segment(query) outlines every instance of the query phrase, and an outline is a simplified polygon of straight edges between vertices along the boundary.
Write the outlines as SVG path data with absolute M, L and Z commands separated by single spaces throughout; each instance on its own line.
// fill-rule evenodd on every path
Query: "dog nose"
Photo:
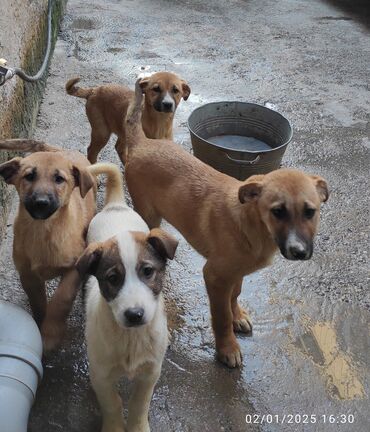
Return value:
M 54 197 L 50 194 L 38 193 L 33 193 L 31 196 L 27 196 L 24 202 L 27 210 L 31 217 L 35 219 L 46 219 L 50 217 L 58 209 L 59 203 L 58 199 Z
M 142 324 L 144 313 L 144 309 L 139 307 L 134 307 L 136 308 L 130 308 L 126 310 L 124 314 L 127 321 L 130 325 L 138 325 Z
M 47 208 L 50 202 L 48 198 L 46 197 L 37 197 L 34 201 L 34 205 L 40 209 L 44 209 Z
M 307 258 L 308 253 L 306 249 L 301 245 L 294 245 L 296 246 L 291 246 L 289 249 L 289 253 L 293 258 L 294 259 L 299 260 L 303 260 Z
M 173 103 L 168 101 L 163 101 L 163 108 L 167 111 L 168 111 L 172 110 L 173 106 Z
M 306 260 L 310 258 L 312 254 L 313 247 L 312 246 L 312 242 L 308 239 L 301 235 L 296 232 L 296 230 L 289 231 L 289 234 L 283 247 L 280 247 L 282 253 L 287 259 L 294 260 Z

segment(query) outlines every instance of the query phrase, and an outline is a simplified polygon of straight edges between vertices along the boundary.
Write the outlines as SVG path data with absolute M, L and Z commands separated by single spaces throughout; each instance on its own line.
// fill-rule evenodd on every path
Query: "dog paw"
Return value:
M 223 349 L 218 350 L 217 355 L 219 361 L 223 363 L 230 368 L 234 368 L 239 367 L 242 365 L 242 355 L 238 344 L 237 343 L 235 347 L 227 347 Z
M 59 347 L 62 341 L 65 331 L 65 323 L 55 322 L 46 319 L 43 323 L 41 327 L 41 333 L 44 353 L 52 351 Z
M 239 314 L 238 318 L 233 320 L 233 326 L 234 332 L 240 332 L 248 334 L 252 334 L 252 324 L 249 316 L 245 310 L 241 308 L 239 308 Z

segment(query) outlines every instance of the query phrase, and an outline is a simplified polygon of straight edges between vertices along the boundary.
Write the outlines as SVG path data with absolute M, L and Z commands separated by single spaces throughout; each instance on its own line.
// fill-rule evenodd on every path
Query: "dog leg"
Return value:
M 239 345 L 233 332 L 233 316 L 231 306 L 232 286 L 225 276 L 219 276 L 216 269 L 223 268 L 213 263 L 211 265 L 209 260 L 203 268 L 203 273 L 210 302 L 210 306 L 212 319 L 212 325 L 215 336 L 217 355 L 219 360 L 231 368 L 238 367 L 242 364 L 242 357 Z
M 244 309 L 239 306 L 237 299 L 241 292 L 242 282 L 243 279 L 239 280 L 234 286 L 232 295 L 231 300 L 231 307 L 233 315 L 233 327 L 235 332 L 250 333 L 252 332 L 252 324 L 248 314 Z
M 45 351 L 49 351 L 55 349 L 60 343 L 63 337 L 66 327 L 66 320 L 70 312 L 74 300 L 82 284 L 80 277 L 76 269 L 71 269 L 62 276 L 61 281 L 47 307 L 46 316 L 41 328 L 41 332 Z
M 134 380 L 132 394 L 129 401 L 128 410 L 128 417 L 127 428 L 128 432 L 150 432 L 148 418 L 150 403 L 152 398 L 154 387 L 158 380 L 160 375 L 160 368 L 156 368 L 149 371 L 145 370 Z
M 155 211 L 152 212 L 147 214 L 146 217 L 143 217 L 150 229 L 160 227 L 162 219 L 162 217 L 158 215 Z
M 153 207 L 147 200 L 142 198 L 146 195 L 137 186 L 135 175 L 131 175 L 131 171 L 126 171 L 125 174 L 126 183 L 132 199 L 134 210 L 142 217 L 149 227 L 150 229 L 159 227 L 161 223 L 162 218 L 156 211 Z
M 127 150 L 124 139 L 123 137 L 118 137 L 115 146 L 115 150 L 116 148 L 117 153 L 121 160 L 124 165 L 126 164 L 127 156 Z
M 28 297 L 32 312 L 34 318 L 38 326 L 40 327 L 44 319 L 46 314 L 47 304 L 47 300 L 45 286 L 45 282 L 35 276 L 32 272 L 22 270 L 18 272 L 20 273 L 20 278 L 22 286 Z
M 87 150 L 87 157 L 91 164 L 97 163 L 97 158 L 100 152 L 105 146 L 109 140 L 111 134 L 109 130 L 104 127 L 100 129 L 96 128 L 93 128 L 91 134 L 91 141 L 89 146 Z
M 149 227 L 150 229 L 157 228 L 161 225 L 162 218 L 153 208 L 148 206 L 144 203 L 142 204 L 144 205 L 136 205 L 136 203 L 134 199 L 132 193 L 131 196 L 133 200 L 134 210 L 142 217 Z
M 110 375 L 99 373 L 97 367 L 102 370 L 101 366 L 93 366 L 90 361 L 90 377 L 92 386 L 95 392 L 102 412 L 103 422 L 101 432 L 125 432 L 123 415 L 122 412 L 122 401 L 116 387 L 117 380 Z

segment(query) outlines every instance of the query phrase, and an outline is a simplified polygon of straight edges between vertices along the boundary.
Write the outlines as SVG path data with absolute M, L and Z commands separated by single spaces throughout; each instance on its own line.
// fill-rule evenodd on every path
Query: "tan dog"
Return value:
M 86 112 L 92 129 L 91 134 L 91 140 L 87 155 L 90 162 L 95 164 L 99 153 L 107 143 L 112 133 L 117 135 L 116 149 L 120 155 L 125 155 L 125 136 L 124 125 L 127 109 L 134 96 L 134 92 L 126 87 L 112 84 L 91 88 L 80 88 L 74 85 L 79 81 L 79 77 L 68 81 L 66 85 L 67 94 L 87 99 L 86 106 Z M 145 101 L 142 116 L 143 129 L 147 137 L 155 139 L 173 139 L 173 120 L 175 111 L 182 98 L 187 101 L 191 91 L 187 83 L 176 75 L 169 72 L 159 72 L 141 80 L 140 85 L 145 94 Z
M 14 185 L 19 195 L 19 208 L 14 224 L 13 258 L 24 290 L 28 296 L 34 317 L 41 329 L 45 351 L 53 349 L 60 343 L 65 329 L 65 322 L 81 283 L 79 275 L 74 266 L 76 260 L 85 249 L 87 228 L 91 219 L 95 213 L 95 179 L 86 169 L 90 164 L 84 156 L 76 151 L 63 151 L 43 143 L 25 140 L 0 141 L 0 149 L 28 151 L 37 151 L 25 158 L 17 157 L 0 165 L 0 174 L 8 184 Z M 61 276 L 61 281 L 48 305 L 45 287 L 45 281 Z
M 218 358 L 230 367 L 240 366 L 241 362 L 241 352 L 233 331 L 251 332 L 251 323 L 246 311 L 238 305 L 238 297 L 241 291 L 243 277 L 269 265 L 278 248 L 287 259 L 294 260 L 310 259 L 313 249 L 313 240 L 319 221 L 320 204 L 328 198 L 327 184 L 321 177 L 307 175 L 297 170 L 281 169 L 265 175 L 254 176 L 242 182 L 216 171 L 188 153 L 171 141 L 147 139 L 140 124 L 142 94 L 140 86 L 136 84 L 136 104 L 129 108 L 126 129 L 128 156 L 125 173 L 127 183 L 135 208 L 151 228 L 159 226 L 162 217 L 179 230 L 193 247 L 207 259 L 203 271 L 210 302 L 213 328 L 215 335 Z

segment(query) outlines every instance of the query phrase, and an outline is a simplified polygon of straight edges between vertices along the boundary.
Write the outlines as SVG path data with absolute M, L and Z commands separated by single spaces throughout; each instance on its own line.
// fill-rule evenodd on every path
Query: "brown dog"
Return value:
M 22 286 L 28 296 L 34 317 L 41 329 L 45 351 L 53 349 L 60 343 L 65 329 L 65 322 L 81 283 L 80 277 L 74 267 L 75 262 L 85 249 L 86 243 L 85 239 L 89 223 L 95 213 L 95 179 L 86 169 L 90 164 L 84 156 L 76 151 L 63 151 L 40 142 L 17 140 L 0 141 L 0 149 L 37 152 L 23 158 L 17 157 L 0 165 L 0 174 L 8 184 L 14 185 L 19 195 L 19 208 L 14 224 L 13 258 L 21 280 Z M 45 287 L 45 281 L 61 276 L 61 281 L 48 305 Z
M 124 161 L 125 155 L 125 135 L 124 126 L 127 109 L 134 96 L 134 92 L 126 87 L 110 84 L 92 88 L 80 88 L 74 85 L 79 81 L 79 77 L 67 81 L 66 88 L 67 93 L 74 96 L 87 99 L 86 112 L 92 129 L 91 134 L 91 140 L 87 155 L 90 162 L 95 164 L 99 153 L 107 143 L 112 133 L 117 135 L 116 149 Z M 173 120 L 175 111 L 182 98 L 187 101 L 191 90 L 187 83 L 173 73 L 167 72 L 159 72 L 141 80 L 140 85 L 145 95 L 145 101 L 142 114 L 142 123 L 144 131 L 147 137 L 155 139 L 173 139 Z
M 319 223 L 320 204 L 328 199 L 327 183 L 321 177 L 308 175 L 296 170 L 282 169 L 263 175 L 254 176 L 242 182 L 216 171 L 188 153 L 171 141 L 147 139 L 140 125 L 142 95 L 140 85 L 136 85 L 136 103 L 129 108 L 126 124 L 126 133 L 128 149 L 128 159 L 125 172 L 127 183 L 135 208 L 151 228 L 159 226 L 162 217 L 179 230 L 193 247 L 207 259 L 203 272 L 209 297 L 218 358 L 230 367 L 240 366 L 241 362 L 241 352 L 233 331 L 251 332 L 251 324 L 247 313 L 238 304 L 237 300 L 241 290 L 243 277 L 269 265 L 278 247 L 285 258 L 292 260 L 305 260 L 311 257 L 313 249 L 313 239 Z

